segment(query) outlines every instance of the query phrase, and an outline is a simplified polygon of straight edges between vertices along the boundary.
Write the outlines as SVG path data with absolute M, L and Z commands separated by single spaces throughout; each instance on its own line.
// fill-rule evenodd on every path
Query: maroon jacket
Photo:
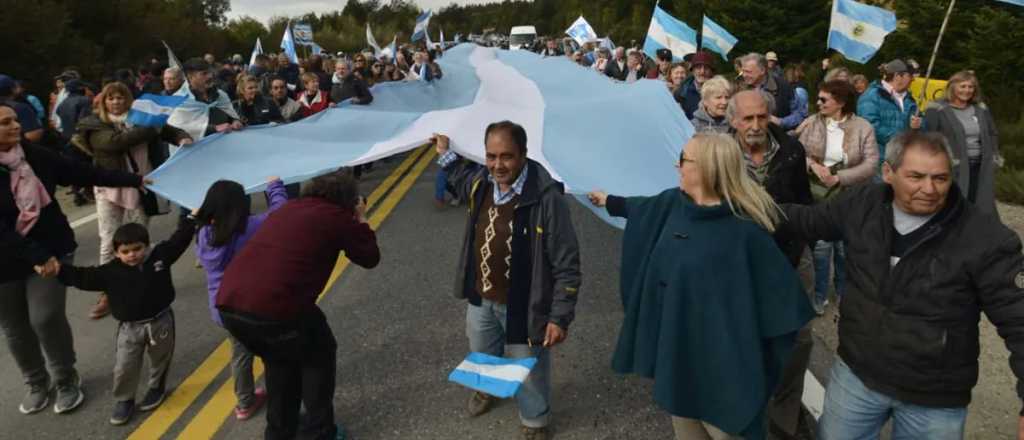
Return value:
M 379 263 L 380 255 L 374 232 L 369 226 L 356 220 L 353 211 L 343 208 L 317 197 L 305 197 L 290 202 L 274 212 L 231 262 L 224 274 L 216 300 L 216 307 L 263 319 L 277 321 L 291 320 L 314 307 L 316 298 L 323 289 L 335 265 L 339 252 L 344 252 L 351 262 L 370 269 Z

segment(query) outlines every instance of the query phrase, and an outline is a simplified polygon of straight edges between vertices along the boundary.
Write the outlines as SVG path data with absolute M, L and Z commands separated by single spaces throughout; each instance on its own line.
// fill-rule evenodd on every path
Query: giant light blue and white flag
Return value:
M 892 12 L 885 9 L 856 2 L 852 0 L 834 0 L 831 19 L 831 23 L 827 46 L 841 53 L 847 58 L 862 64 L 870 60 L 883 44 L 887 35 L 895 30 L 897 25 L 896 15 Z
M 696 52 L 697 32 L 683 22 L 672 16 L 656 5 L 654 11 L 643 48 L 644 53 L 655 59 L 657 50 L 664 48 L 671 50 L 674 61 L 680 61 L 687 55 Z
M 1024 0 L 998 0 L 1000 1 L 1011 4 L 1024 7 Z
M 215 134 L 179 152 L 150 176 L 157 182 L 150 189 L 186 207 L 199 207 L 210 184 L 222 178 L 240 182 L 250 193 L 264 190 L 266 175 L 280 175 L 286 183 L 300 182 L 342 167 L 361 164 L 402 153 L 429 142 L 432 133 L 444 133 L 451 138 L 453 151 L 482 164 L 485 158 L 483 139 L 487 124 L 507 119 L 522 125 L 529 136 L 528 155 L 566 186 L 567 191 L 583 200 L 587 192 L 598 189 L 625 196 L 653 195 L 678 185 L 678 175 L 673 165 L 694 130 L 662 82 L 646 81 L 621 85 L 590 69 L 581 69 L 566 57 L 544 58 L 529 51 L 510 51 L 462 43 L 437 60 L 445 75 L 429 84 L 421 81 L 379 83 L 372 88 L 374 103 L 363 106 L 340 106 L 291 124 L 253 127 L 225 134 Z M 604 209 L 595 209 L 584 203 L 604 220 L 622 226 L 609 219 Z M 631 145 L 626 153 L 621 145 Z
M 288 58 L 293 63 L 298 64 L 299 60 L 298 59 L 290 22 L 286 25 L 280 46 Z
M 156 127 L 164 127 L 173 111 L 187 99 L 187 96 L 177 95 L 166 96 L 162 95 L 156 95 L 147 93 L 134 100 L 127 116 L 127 123 L 133 126 Z
M 702 46 L 721 55 L 723 59 L 727 59 L 727 55 L 737 43 L 738 39 L 731 34 L 721 26 L 705 15 L 703 18 L 702 31 Z
M 598 39 L 597 33 L 594 29 L 585 19 L 582 15 L 564 32 L 569 36 L 575 40 L 578 44 L 582 45 L 590 41 Z
M 500 398 L 509 398 L 515 395 L 537 362 L 537 358 L 508 359 L 476 352 L 469 354 L 465 360 L 461 362 L 449 376 L 449 380 L 475 390 Z
M 429 42 L 429 36 L 427 32 L 428 25 L 433 13 L 432 10 L 426 10 L 417 17 L 411 41 L 415 42 L 421 39 L 427 39 Z

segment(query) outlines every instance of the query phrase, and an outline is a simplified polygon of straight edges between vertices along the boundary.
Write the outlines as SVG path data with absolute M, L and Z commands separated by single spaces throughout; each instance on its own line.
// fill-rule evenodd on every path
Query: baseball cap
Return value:
M 777 55 L 774 51 L 770 51 L 765 54 L 765 56 L 766 60 L 779 62 L 779 60 Z
M 911 71 L 908 66 L 902 59 L 895 59 L 883 65 L 885 72 L 894 74 L 899 73 L 907 73 Z
M 183 63 L 182 69 L 186 74 L 188 73 L 200 71 L 207 71 L 211 70 L 210 65 L 202 58 L 192 58 Z
M 672 54 L 671 50 L 664 48 L 656 50 L 656 57 L 660 60 L 672 60 Z
M 73 79 L 80 79 L 80 75 L 77 71 L 71 70 L 67 70 L 54 77 L 54 81 L 59 80 L 65 82 L 69 81 Z

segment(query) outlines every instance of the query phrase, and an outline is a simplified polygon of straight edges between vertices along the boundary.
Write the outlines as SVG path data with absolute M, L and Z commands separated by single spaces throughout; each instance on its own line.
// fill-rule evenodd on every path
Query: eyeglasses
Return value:
M 676 162 L 674 166 L 676 167 L 674 168 L 680 168 L 683 164 L 688 162 L 691 163 L 696 164 L 695 160 L 684 157 L 681 160 Z

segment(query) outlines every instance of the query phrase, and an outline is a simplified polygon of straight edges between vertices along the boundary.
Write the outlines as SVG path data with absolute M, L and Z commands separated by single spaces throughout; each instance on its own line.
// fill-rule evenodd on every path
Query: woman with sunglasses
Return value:
M 610 215 L 628 218 L 622 241 L 621 294 L 625 315 L 612 361 L 613 369 L 620 374 L 634 374 L 654 379 L 654 401 L 671 415 L 676 439 L 709 439 L 761 438 L 763 413 L 795 341 L 796 334 L 813 316 L 797 274 L 771 236 L 783 217 L 769 194 L 748 175 L 740 147 L 730 135 L 698 132 L 685 146 L 678 162 L 679 186 L 650 197 L 617 197 L 596 190 L 588 195 L 595 206 L 604 206 Z
M 878 165 L 879 155 L 874 129 L 868 121 L 856 115 L 857 103 L 857 91 L 847 80 L 831 80 L 820 85 L 817 100 L 818 112 L 804 121 L 796 130 L 799 140 L 805 147 L 808 173 L 812 191 L 817 202 L 833 197 L 845 188 L 871 180 Z M 841 242 L 818 242 L 814 247 L 815 291 L 814 309 L 821 316 L 828 301 L 830 261 L 835 261 L 835 285 L 837 297 L 841 297 L 844 278 L 845 253 Z
M 384 75 L 384 70 L 382 62 L 378 61 L 374 61 L 370 69 L 370 76 L 366 78 L 366 82 L 369 87 L 371 87 L 377 83 L 389 81 Z

